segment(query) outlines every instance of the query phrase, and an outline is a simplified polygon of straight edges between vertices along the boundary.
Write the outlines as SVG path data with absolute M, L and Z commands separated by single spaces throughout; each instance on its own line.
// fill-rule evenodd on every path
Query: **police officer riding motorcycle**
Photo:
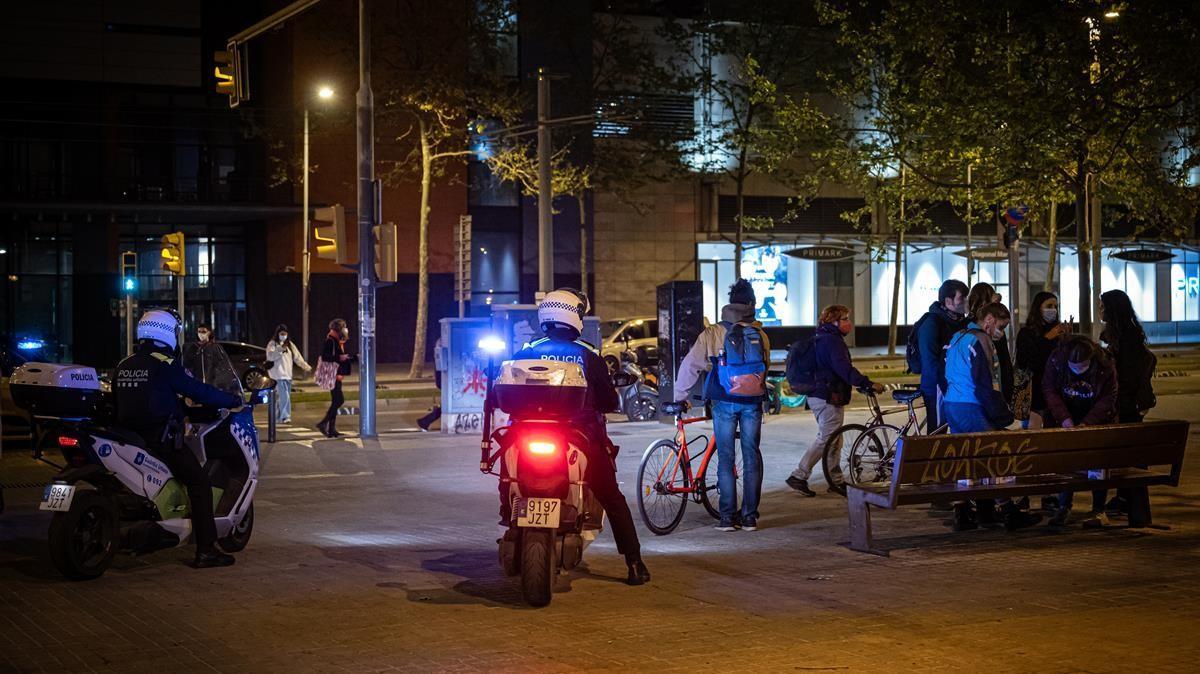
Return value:
M 178 357 L 183 327 L 177 315 L 171 310 L 151 310 L 142 315 L 137 327 L 138 343 L 134 353 L 119 363 L 112 387 L 118 425 L 136 432 L 144 438 L 148 448 L 162 460 L 186 487 L 191 509 L 196 547 L 195 568 L 230 566 L 235 558 L 218 550 L 216 546 L 217 533 L 213 517 L 213 494 L 209 479 L 196 456 L 182 442 L 184 413 L 180 396 L 190 399 L 193 403 L 214 408 L 236 408 L 243 404 L 241 397 L 194 379 L 185 372 Z
M 594 346 L 580 339 L 584 316 L 590 308 L 587 295 L 574 289 L 559 289 L 546 294 L 538 308 L 538 320 L 546 337 L 535 341 L 513 355 L 512 360 L 544 360 L 576 363 L 583 369 L 587 384 L 587 394 L 583 409 L 569 420 L 570 425 L 591 441 L 582 448 L 587 460 L 587 484 L 610 518 L 618 552 L 624 555 L 628 571 L 627 584 L 640 585 L 650 580 L 650 575 L 641 557 L 639 541 L 630 510 L 617 482 L 614 461 L 608 450 L 612 444 L 606 432 L 605 413 L 617 410 L 619 398 L 609 375 L 608 367 Z M 506 525 L 510 521 L 511 509 L 506 485 L 501 481 L 501 521 Z

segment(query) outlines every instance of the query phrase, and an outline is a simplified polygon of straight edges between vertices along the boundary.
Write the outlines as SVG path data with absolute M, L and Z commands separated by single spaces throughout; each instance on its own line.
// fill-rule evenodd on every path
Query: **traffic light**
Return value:
M 344 207 L 338 204 L 332 206 L 315 209 L 314 214 L 313 233 L 319 243 L 316 249 L 318 257 L 326 259 L 334 260 L 339 264 L 348 264 L 352 258 L 348 249 Z
M 180 232 L 173 232 L 163 236 L 161 253 L 162 263 L 162 269 L 168 271 L 177 276 L 183 276 L 185 272 L 185 247 L 184 234 Z
M 378 282 L 393 283 L 397 281 L 397 229 L 395 223 L 386 223 L 374 227 L 375 271 Z
M 125 295 L 132 295 L 137 293 L 137 254 L 134 252 L 122 252 L 120 260 L 121 268 L 121 292 Z
M 216 93 L 228 95 L 230 108 L 236 108 L 243 101 L 249 99 L 248 72 L 242 44 L 230 43 L 225 51 L 214 52 L 216 87 Z

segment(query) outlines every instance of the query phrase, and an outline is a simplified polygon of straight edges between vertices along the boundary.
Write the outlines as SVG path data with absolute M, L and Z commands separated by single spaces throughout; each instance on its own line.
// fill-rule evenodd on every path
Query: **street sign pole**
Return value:
M 373 97 L 370 77 L 370 18 L 366 0 L 359 0 L 359 88 L 356 96 L 357 118 L 357 207 L 359 252 L 358 269 L 359 331 L 359 375 L 360 438 L 371 439 L 376 437 L 375 354 L 376 288 L 373 234 L 379 200 L 377 185 L 374 179 L 373 152 Z

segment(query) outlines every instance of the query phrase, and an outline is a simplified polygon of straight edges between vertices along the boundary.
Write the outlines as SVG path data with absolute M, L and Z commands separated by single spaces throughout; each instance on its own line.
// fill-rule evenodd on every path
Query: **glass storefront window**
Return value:
M 1200 320 L 1200 252 L 1177 250 L 1171 251 L 1176 255 L 1170 264 L 1171 321 L 1179 321 Z

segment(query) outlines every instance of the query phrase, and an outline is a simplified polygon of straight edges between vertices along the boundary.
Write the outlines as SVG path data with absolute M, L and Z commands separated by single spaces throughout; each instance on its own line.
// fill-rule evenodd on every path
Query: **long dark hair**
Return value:
M 1044 303 L 1051 299 L 1058 300 L 1057 294 L 1047 291 L 1040 291 L 1033 296 L 1030 307 L 1025 326 L 1038 332 L 1043 333 L 1051 326 L 1061 322 L 1061 317 L 1053 323 L 1048 323 L 1043 319 L 1041 310 Z
M 276 326 L 274 333 L 274 338 L 276 342 L 279 342 L 279 336 L 281 332 L 288 332 L 288 328 L 286 324 L 281 323 Z M 290 336 L 284 343 L 290 343 Z
M 1109 345 L 1119 348 L 1128 343 L 1145 346 L 1146 342 L 1146 336 L 1143 328 L 1132 306 L 1131 300 L 1126 293 L 1120 290 L 1111 290 L 1102 294 L 1100 298 L 1104 313 L 1104 323 Z

